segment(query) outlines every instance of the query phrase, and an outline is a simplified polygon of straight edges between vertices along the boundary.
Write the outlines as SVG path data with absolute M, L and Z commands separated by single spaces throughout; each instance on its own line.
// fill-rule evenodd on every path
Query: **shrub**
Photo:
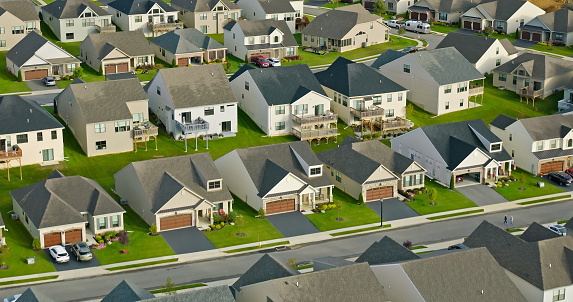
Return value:
M 100 64 L 99 70 L 98 74 L 101 76 L 103 76 L 103 64 Z
M 493 33 L 495 33 L 491 27 L 488 27 L 484 28 L 482 32 L 487 36 L 489 36 Z
M 502 35 L 505 35 L 505 32 L 501 32 L 498 34 Z
M 321 211 L 325 211 L 328 210 L 328 206 L 325 204 L 320 207 Z
M 363 195 L 364 194 L 360 193 L 358 201 L 359 204 L 362 205 L 364 204 L 364 200 Z
M 293 268 L 296 268 L 297 258 L 289 258 L 287 262 L 287 266 L 288 265 Z
M 209 226 L 213 229 L 215 228 L 215 225 L 213 224 Z
M 207 231 L 211 231 L 211 228 L 209 227 L 205 230 Z
M 428 192 L 428 199 L 433 203 L 437 197 L 438 193 L 438 192 L 435 188 L 431 188 Z
M 228 213 L 228 215 L 230 219 L 229 220 L 230 222 L 234 222 L 236 219 L 238 215 L 236 212 L 232 211 Z
M 175 59 L 175 57 L 172 61 L 172 67 L 175 67 L 173 68 L 177 67 L 177 63 Z
M 98 243 L 101 239 L 102 241 L 102 236 L 98 235 L 96 235 L 95 238 L 95 239 Z
M 452 191 L 455 187 L 455 178 L 453 174 L 451 176 L 450 184 L 450 188 Z
M 36 250 L 40 250 L 41 248 L 41 243 L 39 239 L 40 238 L 34 238 L 32 244 L 33 249 Z
M 363 137 L 365 139 L 371 139 L 372 137 L 372 135 L 370 134 L 364 134 Z
M 219 224 L 223 227 L 225 224 L 226 223 L 222 222 Z
M 157 227 L 155 223 L 152 223 L 149 229 L 150 233 L 154 235 L 158 233 Z
M 260 219 L 264 219 L 265 217 L 265 210 L 261 207 L 260 209 L 259 207 L 258 214 L 258 215 Z
M 548 43 L 544 43 L 540 42 L 538 43 L 537 44 L 537 45 L 546 46 L 548 46 Z
M 405 34 L 405 29 L 402 27 L 401 26 L 398 30 L 398 34 L 401 35 Z
M 232 65 L 231 62 L 227 61 L 226 64 L 226 70 L 229 71 L 230 70 Z
M 332 209 L 336 207 L 336 205 L 334 204 L 329 204 L 328 207 L 328 209 Z
M 104 237 L 104 238 L 106 242 L 110 241 L 111 237 L 108 235 Z
M 503 187 L 503 183 L 500 181 L 498 181 L 496 185 L 499 189 L 500 188 Z
M 222 229 L 221 228 L 221 225 L 217 225 L 214 227 L 218 230 Z
M 372 135 L 373 138 L 377 138 L 381 136 L 382 135 L 378 132 L 374 133 Z
M 19 70 L 18 73 L 18 81 L 21 82 L 23 81 L 21 70 Z
M 103 244 L 104 242 L 104 240 L 98 240 L 98 243 Z
M 120 232 L 118 238 L 119 243 L 124 247 L 128 245 L 130 241 L 129 236 L 127 232 L 127 231 L 124 230 Z
M 214 224 L 219 224 L 221 221 L 221 217 L 220 215 L 215 213 L 214 215 L 213 213 L 213 220 Z
M 403 242 L 403 246 L 408 249 L 411 250 L 413 246 L 413 243 L 409 240 L 405 240 L 407 241 Z
M 163 69 L 164 67 L 164 65 L 159 63 L 160 64 L 155 64 L 153 67 L 153 69 L 160 70 L 158 69 Z

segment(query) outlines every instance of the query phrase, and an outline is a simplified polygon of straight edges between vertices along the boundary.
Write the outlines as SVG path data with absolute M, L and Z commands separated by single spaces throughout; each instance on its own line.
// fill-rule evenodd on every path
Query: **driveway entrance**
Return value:
M 297 236 L 314 233 L 318 233 L 319 231 L 305 216 L 305 215 L 297 211 L 287 213 L 271 215 L 266 217 L 277 230 L 285 237 L 290 237 Z
M 413 217 L 419 216 L 420 215 L 405 203 L 396 198 L 391 198 L 383 200 L 383 219 L 387 221 L 395 220 Z M 380 201 L 373 201 L 371 202 L 367 202 L 366 205 L 376 212 L 379 216 L 381 212 Z
M 509 201 L 488 186 L 484 185 L 475 185 L 471 186 L 467 186 L 455 189 L 479 206 L 482 206 L 494 204 L 506 202 Z
M 160 233 L 172 249 L 176 254 L 181 254 L 190 253 L 209 250 L 217 248 L 205 237 L 200 230 L 194 227 L 190 227 L 167 231 L 164 231 Z

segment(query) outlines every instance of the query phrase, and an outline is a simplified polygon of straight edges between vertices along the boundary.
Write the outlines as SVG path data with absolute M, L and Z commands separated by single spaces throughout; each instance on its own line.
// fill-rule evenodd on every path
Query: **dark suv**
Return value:
M 573 178 L 569 175 L 563 172 L 550 172 L 548 175 L 547 173 L 548 179 L 552 180 L 557 183 L 558 183 L 562 186 L 566 186 L 570 185 L 573 181 Z

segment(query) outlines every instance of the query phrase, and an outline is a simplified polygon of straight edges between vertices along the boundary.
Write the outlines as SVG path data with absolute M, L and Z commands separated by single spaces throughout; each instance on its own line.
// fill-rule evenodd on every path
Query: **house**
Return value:
M 29 1 L 17 0 L 13 0 L 9 1 L 0 1 L 0 27 L 10 29 L 7 31 L 3 31 L 0 35 L 0 51 L 5 51 L 12 48 L 23 39 L 26 35 L 32 31 L 40 32 L 40 19 L 35 9 L 35 5 Z
M 243 287 L 258 283 L 272 280 L 285 277 L 300 275 L 299 271 L 280 261 L 270 254 L 266 253 L 255 263 L 231 285 L 231 288 L 235 293 L 240 291 Z
M 451 47 L 456 48 L 481 74 L 491 74 L 493 69 L 503 64 L 516 58 L 518 54 L 517 50 L 508 39 L 498 39 L 466 34 L 451 32 L 435 47 L 437 49 Z
M 569 9 L 563 8 L 562 9 L 537 16 L 527 23 L 520 27 L 520 36 L 522 40 L 532 41 L 546 43 L 550 42 L 557 43 L 561 43 L 566 45 L 573 44 L 573 11 Z
M 13 210 L 30 234 L 35 238 L 40 239 L 42 249 L 55 245 L 69 244 L 80 241 L 87 241 L 88 236 L 105 232 L 123 230 L 123 215 L 125 211 L 96 181 L 80 176 L 65 176 L 57 170 L 54 170 L 47 179 L 22 188 L 17 189 L 10 192 L 12 198 Z
M 573 154 L 573 116 L 569 115 L 551 115 L 520 119 L 515 119 L 501 114 L 490 123 L 491 132 L 503 140 L 504 147 L 509 151 L 517 166 L 534 174 L 546 174 L 552 171 L 563 171 L 573 166 L 573 159 L 570 158 Z
M 55 301 L 51 299 L 46 296 L 42 293 L 37 290 L 30 287 L 29 286 L 22 294 L 18 299 L 21 301 L 30 302 L 53 302 Z
M 376 241 L 354 261 L 357 263 L 367 262 L 370 266 L 414 260 L 421 259 L 418 255 L 392 239 L 385 235 L 380 241 Z
M 274 214 L 305 209 L 309 210 L 314 209 L 317 202 L 333 202 L 332 194 L 333 184 L 323 171 L 323 165 L 306 141 L 293 142 L 254 147 L 233 150 L 215 161 L 217 167 L 231 192 L 242 199 L 254 209 L 264 209 L 266 214 Z
M 138 30 L 143 32 L 146 37 L 156 37 L 173 30 L 177 28 L 183 28 L 183 24 L 178 22 L 178 10 L 172 7 L 163 1 L 157 0 L 116 0 L 109 3 L 107 9 L 111 15 L 112 21 L 124 31 L 134 31 Z
M 129 164 L 114 175 L 116 193 L 128 202 L 131 208 L 137 213 L 149 224 L 155 224 L 158 231 L 166 231 L 172 229 L 186 227 L 198 227 L 205 228 L 213 224 L 213 213 L 229 213 L 232 209 L 232 197 L 221 175 L 215 166 L 208 152 L 196 154 L 134 162 Z
M 527 293 L 521 292 L 513 282 L 511 276 L 506 275 L 506 271 L 497 263 L 495 258 L 484 248 L 476 248 L 422 259 L 371 266 L 371 269 L 386 292 L 389 301 L 425 301 L 430 302 L 455 301 L 463 297 L 464 301 L 476 302 L 481 301 L 516 301 L 525 302 L 529 300 L 524 297 Z M 519 262 L 517 254 L 514 258 Z M 447 278 L 446 285 L 443 278 Z
M 509 175 L 513 163 L 513 159 L 504 148 L 502 140 L 489 130 L 486 124 L 480 119 L 466 121 L 447 123 L 420 127 L 391 140 L 391 146 L 393 150 L 416 161 L 426 170 L 428 175 L 445 184 L 450 186 L 451 180 L 455 179 L 455 186 L 463 186 L 495 181 L 497 177 Z
M 204 302 L 208 301 L 225 302 L 236 302 L 230 288 L 228 285 L 220 285 L 218 286 L 209 286 L 195 289 L 191 291 L 187 292 L 170 295 L 166 295 L 159 297 L 151 299 L 145 300 L 143 301 L 150 302 L 179 302 L 183 301 L 188 302 Z
M 534 222 L 521 234 L 520 239 L 529 242 L 536 242 L 549 239 L 556 238 L 562 236 L 546 227 L 536 222 Z
M 384 1 L 384 2 L 386 6 L 386 11 L 395 14 L 393 15 L 403 14 L 407 12 L 409 6 L 416 2 L 418 0 L 386 0 L 388 1 Z M 378 1 L 372 0 L 362 0 L 362 4 L 364 8 L 370 11 L 374 10 L 375 3 Z
M 47 76 L 52 76 L 57 77 L 73 75 L 74 69 L 80 66 L 81 61 L 58 46 L 35 32 L 30 32 L 5 54 L 6 60 L 6 66 L 8 71 L 24 81 L 36 79 L 41 79 Z
M 217 41 L 194 28 L 186 28 L 184 29 L 177 29 L 150 40 L 150 44 L 154 52 L 156 57 L 175 66 L 201 65 L 203 62 L 226 61 L 226 48 Z
M 314 272 L 339 267 L 350 265 L 354 264 L 354 262 L 339 258 L 330 256 L 324 256 L 326 257 L 322 257 L 315 259 L 313 259 L 312 262 L 313 266 L 312 269 Z
M 471 30 L 480 31 L 488 27 L 499 33 L 509 34 L 513 35 L 520 27 L 529 22 L 536 17 L 546 12 L 529 1 L 519 0 L 487 0 L 470 9 L 461 15 L 462 28 Z
M 404 190 L 424 187 L 424 175 L 426 171 L 422 166 L 413 160 L 398 153 L 376 140 L 360 142 L 353 137 L 347 136 L 339 147 L 318 153 L 317 156 L 325 165 L 332 182 L 340 189 L 357 200 L 361 194 L 366 202 L 395 197 L 398 190 Z
M 246 64 L 229 79 L 232 89 L 241 107 L 266 134 L 270 136 L 292 134 L 302 140 L 319 140 L 337 137 L 337 115 L 330 111 L 330 100 L 309 68 L 306 64 L 263 69 L 256 69 Z
M 294 33 L 297 30 L 295 22 L 297 18 L 300 19 L 303 15 L 303 0 L 239 0 L 234 3 L 241 8 L 241 16 L 246 19 L 251 20 L 263 20 L 267 19 L 278 20 L 284 20 L 287 24 L 290 31 Z
M 485 247 L 505 271 L 505 272 L 529 302 L 538 301 L 547 302 L 552 301 L 566 301 L 566 293 L 573 290 L 573 279 L 570 273 L 573 268 L 570 260 L 573 249 L 573 238 L 569 236 L 561 236 L 555 238 L 531 242 L 527 242 L 484 220 L 467 238 L 464 242 L 465 245 L 472 248 Z
M 369 46 L 381 43 L 388 42 L 390 29 L 383 22 L 383 18 L 370 13 L 360 5 L 349 5 L 343 7 L 337 8 L 317 16 L 302 31 L 302 39 L 301 44 L 304 46 L 322 48 L 331 51 L 343 52 L 355 49 Z
M 62 161 L 64 158 L 63 131 L 64 127 L 60 122 L 33 100 L 23 98 L 17 95 L 5 95 L 0 98 L 0 119 L 2 123 L 0 127 L 0 157 L 4 163 L 0 164 L 1 168 L 11 167 L 24 165 L 39 164 L 45 162 Z
M 525 52 L 521 54 L 514 59 L 498 67 L 493 70 L 493 85 L 499 87 L 514 91 L 520 95 L 520 99 L 524 98 L 528 99 L 543 98 L 558 91 L 566 86 L 573 77 L 573 62 L 554 57 L 541 54 Z
M 236 21 L 240 19 L 241 13 L 241 8 L 231 1 L 227 0 L 212 1 L 206 0 L 174 0 L 170 2 L 171 6 L 179 11 L 179 19 L 184 23 L 187 28 L 194 28 L 205 34 L 224 33 L 223 27 L 231 21 Z
M 406 97 L 408 90 L 395 82 L 362 63 L 357 63 L 339 56 L 326 70 L 314 74 L 331 100 L 331 108 L 347 125 L 358 124 L 369 126 L 372 130 L 375 126 L 381 133 L 409 128 L 414 125 L 406 118 Z
M 221 64 L 207 65 L 166 69 L 160 69 L 156 75 L 145 87 L 149 100 L 149 107 L 158 117 L 165 126 L 167 132 L 177 139 L 185 137 L 190 134 L 215 135 L 226 133 L 236 133 L 238 125 L 237 118 L 237 102 Z
M 106 75 L 107 74 L 127 72 L 133 71 L 138 67 L 146 65 L 154 65 L 154 53 L 145 36 L 142 31 L 128 31 L 108 33 L 104 35 L 96 34 L 90 34 L 80 45 L 80 59 L 95 70 L 99 70 L 100 74 Z
M 298 55 L 298 45 L 291 31 L 284 20 L 264 19 L 266 20 L 253 20 L 231 21 L 224 27 L 224 44 L 227 48 L 229 53 L 240 59 L 244 58 L 247 63 L 253 62 L 257 56 L 281 58 L 289 56 L 294 56 Z
M 482 0 L 422 0 L 418 1 L 414 1 L 411 6 L 409 0 L 407 6 L 410 18 L 414 20 L 419 20 L 427 22 L 441 22 L 449 24 L 457 24 L 459 21 L 462 14 L 478 5 Z M 390 7 L 390 3 L 396 0 L 388 0 L 388 7 Z M 398 6 L 400 6 L 404 0 L 398 2 Z
M 88 35 L 98 33 L 108 33 L 115 32 L 115 27 L 112 23 L 111 15 L 94 2 L 89 0 L 57 0 L 41 7 L 42 20 L 49 26 L 60 41 L 65 42 L 70 42 L 83 41 Z
M 151 299 L 155 298 L 155 295 L 144 289 L 127 280 L 124 280 L 119 284 L 108 294 L 100 302 L 110 302 L 119 301 L 130 302 L 134 302 Z
M 149 122 L 148 105 L 148 99 L 138 79 L 119 80 L 98 82 L 85 82 L 81 80 L 76 80 L 63 90 L 55 99 L 58 114 L 66 123 L 87 156 L 94 156 L 132 151 L 137 149 L 136 142 L 144 142 L 146 146 L 148 141 L 152 138 L 157 142 L 158 128 Z
M 562 110 L 563 112 L 572 110 L 573 108 L 573 76 L 570 81 L 565 85 L 563 90 L 564 92 L 564 96 L 562 100 L 558 101 L 558 109 L 561 113 Z
M 408 54 L 393 50 L 388 50 L 380 55 L 372 65 L 373 68 L 378 69 L 380 73 L 408 90 L 407 99 L 418 105 L 424 110 L 436 115 L 458 111 L 470 108 L 470 98 L 474 97 L 476 102 L 479 95 L 483 98 L 483 82 L 484 76 L 457 50 L 453 46 L 448 48 L 436 49 Z

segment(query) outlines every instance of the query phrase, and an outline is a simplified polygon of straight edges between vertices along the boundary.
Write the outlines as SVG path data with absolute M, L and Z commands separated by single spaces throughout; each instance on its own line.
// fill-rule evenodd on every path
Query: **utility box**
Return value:
M 544 182 L 537 182 L 537 186 L 541 188 L 544 187 Z

